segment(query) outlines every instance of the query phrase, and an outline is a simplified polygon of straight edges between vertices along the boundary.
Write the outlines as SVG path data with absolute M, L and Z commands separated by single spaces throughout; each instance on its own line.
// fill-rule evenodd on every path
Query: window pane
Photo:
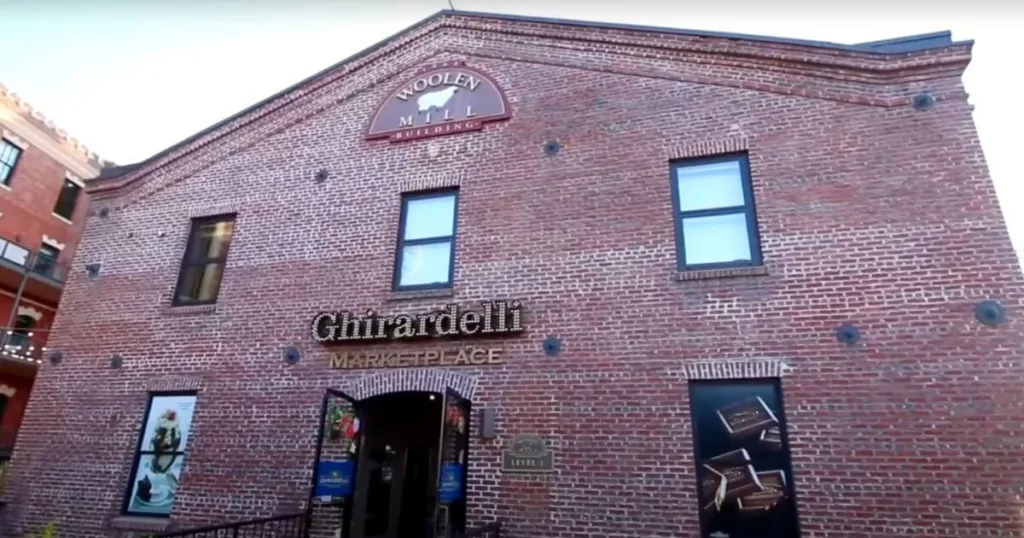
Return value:
M 691 265 L 745 261 L 751 261 L 750 243 L 745 212 L 732 214 L 690 218 L 684 218 L 682 224 L 686 264 Z
M 451 242 L 436 243 L 403 247 L 399 282 L 400 286 L 405 286 L 435 284 L 443 284 L 449 282 L 449 268 L 451 248 Z
M 448 237 L 452 235 L 454 223 L 455 199 L 454 194 L 449 196 L 408 200 L 406 207 L 406 215 L 404 235 L 404 239 L 408 240 L 430 238 Z
M 742 206 L 744 205 L 744 196 L 740 164 L 738 160 L 700 165 L 677 167 L 676 172 L 677 187 L 679 191 L 680 211 L 687 211 Z
M 152 398 L 148 419 L 142 434 L 143 438 L 141 446 L 141 451 L 166 452 L 180 452 L 186 449 L 187 443 L 195 406 L 196 398 L 195 394 L 190 395 L 156 396 Z
M 61 190 L 55 207 L 53 212 L 69 220 L 72 218 L 77 202 L 79 193 L 81 189 L 77 184 L 66 179 L 64 185 Z
M 225 257 L 233 235 L 234 220 L 205 223 L 196 228 L 192 239 L 191 260 L 221 259 Z
M 197 266 L 187 266 L 181 276 L 182 281 L 180 285 L 178 297 L 178 302 L 213 302 L 217 297 L 224 267 L 219 263 L 211 263 Z
M 172 509 L 185 460 L 185 455 L 142 455 L 139 459 L 139 464 L 132 482 L 132 489 L 128 507 L 129 512 L 159 515 L 169 515 Z
M 3 258 L 16 264 L 24 266 L 27 262 L 29 251 L 19 246 L 12 243 L 7 243 L 2 254 Z
M 9 185 L 11 173 L 21 153 L 21 149 L 5 140 L 0 142 L 0 183 Z

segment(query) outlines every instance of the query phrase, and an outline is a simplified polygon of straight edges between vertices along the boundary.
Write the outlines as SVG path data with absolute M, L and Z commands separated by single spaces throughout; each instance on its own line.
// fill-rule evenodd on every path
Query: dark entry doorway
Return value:
M 321 428 L 316 455 L 310 501 L 306 516 L 309 524 L 339 530 L 341 538 L 449 538 L 465 531 L 470 402 L 450 388 L 443 393 L 417 392 L 390 393 L 358 400 L 338 390 L 327 389 L 321 408 Z
M 363 444 L 360 451 L 353 497 L 353 514 L 349 536 L 353 538 L 433 538 L 433 517 L 436 503 L 438 472 L 438 460 L 442 427 L 443 395 L 423 392 L 406 392 L 376 396 L 359 402 L 364 419 Z

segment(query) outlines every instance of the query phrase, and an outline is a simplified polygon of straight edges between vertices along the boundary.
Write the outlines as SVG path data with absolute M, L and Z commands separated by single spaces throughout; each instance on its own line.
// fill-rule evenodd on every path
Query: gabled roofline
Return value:
M 533 23 L 604 29 L 657 33 L 685 36 L 730 39 L 828 49 L 846 52 L 875 53 L 887 54 L 917 52 L 955 45 L 972 44 L 973 41 L 952 42 L 950 30 L 895 38 L 858 44 L 842 44 L 831 42 L 738 33 L 697 30 L 567 19 L 515 15 L 467 11 L 444 11 L 440 13 L 450 13 L 463 16 Z
M 955 45 L 973 45 L 973 40 L 953 42 L 949 30 L 857 44 L 842 44 L 830 42 L 733 33 L 590 21 L 455 10 L 442 10 L 407 27 L 342 60 L 333 64 L 270 96 L 162 150 L 146 159 L 132 164 L 108 167 L 88 183 L 98 186 L 106 181 L 120 178 L 153 162 L 288 94 L 345 65 L 374 52 L 400 37 L 447 15 L 485 19 L 615 30 L 710 38 L 728 39 L 831 50 L 876 55 L 904 54 L 944 48 Z
M 373 44 L 340 61 L 333 64 L 230 116 L 164 149 L 144 160 L 135 163 L 118 166 L 105 170 L 90 183 L 120 177 L 168 154 L 175 150 L 192 142 L 219 128 L 268 104 L 347 64 L 372 53 L 404 34 L 426 25 L 450 11 L 440 11 Z

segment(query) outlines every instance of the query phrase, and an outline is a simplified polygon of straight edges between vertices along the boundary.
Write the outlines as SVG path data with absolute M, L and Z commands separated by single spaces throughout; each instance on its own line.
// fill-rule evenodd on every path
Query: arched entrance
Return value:
M 312 517 L 314 504 L 320 506 L 318 521 L 311 521 L 314 527 L 326 520 L 346 538 L 441 538 L 465 529 L 470 397 L 475 386 L 472 378 L 444 371 L 407 373 L 399 371 L 364 378 L 341 390 L 327 389 L 321 410 L 321 424 L 310 507 Z

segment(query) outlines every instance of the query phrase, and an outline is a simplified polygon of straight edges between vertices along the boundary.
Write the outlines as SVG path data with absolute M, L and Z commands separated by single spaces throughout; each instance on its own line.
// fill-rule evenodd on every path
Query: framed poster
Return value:
M 693 430 L 701 529 L 701 536 L 707 538 L 799 538 L 799 529 L 796 511 L 789 449 L 779 383 L 776 379 L 762 380 L 690 381 L 690 401 Z
M 138 448 L 135 458 L 124 510 L 125 514 L 159 516 L 169 516 L 173 507 L 186 456 L 186 450 L 197 396 L 193 393 L 181 394 L 152 394 L 144 419 Z

